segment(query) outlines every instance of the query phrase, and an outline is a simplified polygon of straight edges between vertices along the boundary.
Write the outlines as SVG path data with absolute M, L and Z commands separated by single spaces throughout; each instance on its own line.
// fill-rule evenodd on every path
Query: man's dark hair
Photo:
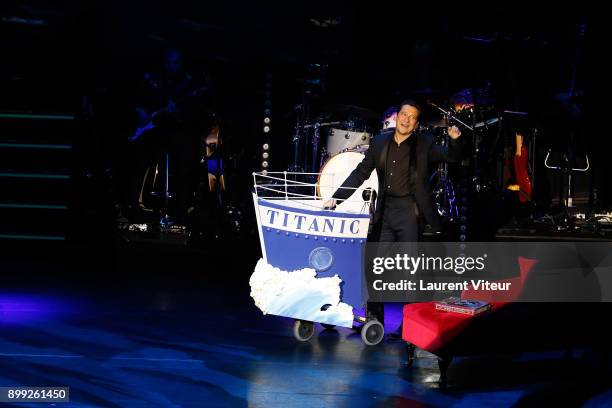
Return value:
M 407 105 L 411 106 L 415 108 L 419 111 L 419 115 L 421 114 L 422 110 L 421 106 L 416 100 L 411 98 L 406 98 L 408 99 L 404 99 L 399 106 L 400 109 L 400 111 L 402 106 Z

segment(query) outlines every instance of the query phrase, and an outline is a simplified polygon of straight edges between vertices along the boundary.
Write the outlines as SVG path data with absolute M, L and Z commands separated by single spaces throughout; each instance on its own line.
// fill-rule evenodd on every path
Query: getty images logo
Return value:
M 486 253 L 480 257 L 467 257 L 462 255 L 455 257 L 428 257 L 423 254 L 416 257 L 409 256 L 408 254 L 397 254 L 393 257 L 374 257 L 372 270 L 374 274 L 381 274 L 386 271 L 393 270 L 397 270 L 409 272 L 412 275 L 419 271 L 452 271 L 459 275 L 475 270 L 482 271 L 485 267 L 485 261 L 488 255 Z

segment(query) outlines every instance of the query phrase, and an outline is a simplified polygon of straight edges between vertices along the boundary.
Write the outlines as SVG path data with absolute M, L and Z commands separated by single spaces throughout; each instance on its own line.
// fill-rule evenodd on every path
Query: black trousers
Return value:
M 416 202 L 412 196 L 402 197 L 391 197 L 386 197 L 382 216 L 379 225 L 374 226 L 372 234 L 368 240 L 372 242 L 416 242 L 418 239 L 418 224 L 416 206 Z M 370 317 L 374 317 L 384 324 L 384 303 L 376 302 L 368 302 L 367 307 L 367 313 Z
M 398 198 L 396 197 L 386 197 L 385 202 L 378 240 L 380 242 L 416 242 L 418 239 L 418 226 L 416 208 L 416 202 L 412 196 Z

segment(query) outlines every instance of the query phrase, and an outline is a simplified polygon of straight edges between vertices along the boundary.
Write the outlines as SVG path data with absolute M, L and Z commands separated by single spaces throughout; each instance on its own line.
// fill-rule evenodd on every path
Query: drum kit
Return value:
M 293 162 L 288 171 L 297 172 L 310 172 L 316 180 L 311 180 L 317 184 L 317 196 L 330 198 L 335 191 L 361 161 L 368 148 L 379 118 L 377 114 L 370 110 L 352 105 L 341 105 L 335 104 L 324 106 L 324 113 L 318 116 L 313 121 L 303 123 L 297 122 L 293 139 L 294 149 Z M 375 171 L 368 181 L 353 193 L 351 197 L 340 205 L 337 209 L 352 212 L 358 212 L 362 210 L 358 197 L 363 197 L 365 203 L 370 201 L 370 191 L 378 189 Z
M 288 170 L 296 172 L 307 172 L 318 174 L 317 185 L 317 194 L 322 198 L 329 198 L 360 162 L 369 147 L 370 139 L 384 128 L 381 124 L 382 117 L 371 110 L 351 105 L 328 105 L 322 110 L 326 113 L 320 115 L 313 121 L 297 122 L 293 139 L 294 149 L 293 162 Z M 421 125 L 436 133 L 436 144 L 448 144 L 448 136 L 445 130 L 450 126 L 458 126 L 469 141 L 472 154 L 467 159 L 473 170 L 474 191 L 485 190 L 487 182 L 481 180 L 480 173 L 481 160 L 497 142 L 500 132 L 503 114 L 497 107 L 490 86 L 479 88 L 470 88 L 461 90 L 448 97 L 441 96 L 443 93 L 427 90 L 416 94 L 425 102 L 421 116 Z M 431 176 L 430 181 L 439 216 L 452 220 L 458 215 L 458 201 L 455 196 L 455 189 L 449 176 L 448 163 L 441 163 Z M 363 196 L 365 202 L 369 200 L 369 191 L 378 191 L 378 181 L 374 171 L 372 175 L 351 198 Z M 350 205 L 359 206 L 353 198 Z M 360 209 L 344 208 L 350 211 Z
M 324 113 L 318 116 L 313 121 L 302 123 L 298 120 L 296 124 L 293 140 L 294 151 L 293 162 L 288 170 L 295 171 L 305 171 L 316 172 L 321 169 L 328 160 L 337 155 L 349 152 L 364 152 L 368 149 L 378 115 L 367 109 L 350 105 L 326 105 Z

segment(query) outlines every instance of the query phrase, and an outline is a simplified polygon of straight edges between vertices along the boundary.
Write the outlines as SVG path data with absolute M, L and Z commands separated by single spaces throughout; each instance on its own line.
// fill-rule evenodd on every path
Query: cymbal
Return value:
M 422 122 L 426 125 L 434 127 L 449 127 L 450 125 L 448 119 L 447 119 L 443 117 L 442 118 L 438 118 L 426 119 Z
M 506 115 L 523 116 L 527 116 L 530 114 L 527 112 L 517 111 L 507 110 L 503 110 L 503 114 Z
M 450 97 L 450 101 L 456 111 L 458 111 L 478 105 L 481 106 L 491 106 L 495 104 L 495 100 L 491 89 L 487 88 L 467 88 L 462 90 L 461 90 Z
M 308 123 L 302 126 L 305 129 L 320 127 L 325 127 L 341 125 L 345 125 L 346 123 L 347 122 L 343 121 L 323 122 L 314 121 L 316 122 Z

